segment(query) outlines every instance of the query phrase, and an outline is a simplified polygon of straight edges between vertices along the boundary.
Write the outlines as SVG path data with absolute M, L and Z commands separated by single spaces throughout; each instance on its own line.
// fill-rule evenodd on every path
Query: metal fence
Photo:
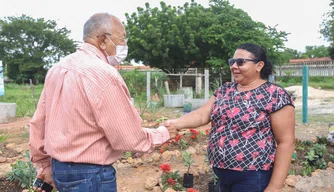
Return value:
M 320 61 L 316 62 L 308 62 L 297 64 L 289 64 L 282 66 L 277 66 L 275 71 L 277 76 L 302 76 L 302 69 L 303 65 L 307 65 L 308 66 L 309 76 L 318 76 L 329 77 L 334 76 L 334 61 Z

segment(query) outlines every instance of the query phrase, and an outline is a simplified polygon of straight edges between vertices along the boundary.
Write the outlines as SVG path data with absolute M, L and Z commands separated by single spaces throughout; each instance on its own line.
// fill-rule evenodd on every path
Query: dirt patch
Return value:
M 12 149 L 10 149 L 6 148 L 4 144 L 0 144 L 0 149 L 1 155 L 0 153 L 1 157 L 4 157 L 9 158 L 16 157 L 20 154 L 18 152 Z
M 209 187 L 208 185 L 210 181 L 211 183 L 212 179 L 212 178 L 210 174 L 199 174 L 199 177 L 195 177 L 194 182 L 194 189 L 195 189 L 200 192 L 208 192 L 208 187 Z
M 24 189 L 19 186 L 18 182 L 14 182 L 8 181 L 4 179 L 1 179 L 0 177 L 0 191 L 3 192 L 20 192 Z
M 315 98 L 319 99 L 324 98 L 333 98 L 334 100 L 334 91 L 330 91 L 326 90 L 311 88 L 313 87 L 308 87 L 308 95 L 309 99 L 313 99 Z M 290 91 L 294 92 L 294 95 L 298 98 L 302 97 L 303 93 L 303 87 L 301 86 L 292 86 L 284 88 L 288 91 Z
M 4 124 L 0 124 L 0 130 L 4 132 L 5 131 L 10 131 L 14 128 L 21 128 L 27 126 L 31 118 L 29 117 L 25 117 L 21 118 L 17 118 L 16 121 Z

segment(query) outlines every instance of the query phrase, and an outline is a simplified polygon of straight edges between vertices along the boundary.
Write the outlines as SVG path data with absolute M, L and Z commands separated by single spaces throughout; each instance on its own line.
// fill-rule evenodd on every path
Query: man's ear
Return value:
M 99 47 L 103 50 L 106 50 L 107 46 L 106 43 L 106 36 L 105 35 L 101 35 L 98 39 L 98 43 Z
M 264 62 L 262 61 L 261 61 L 257 63 L 256 71 L 259 72 L 261 71 L 264 66 Z

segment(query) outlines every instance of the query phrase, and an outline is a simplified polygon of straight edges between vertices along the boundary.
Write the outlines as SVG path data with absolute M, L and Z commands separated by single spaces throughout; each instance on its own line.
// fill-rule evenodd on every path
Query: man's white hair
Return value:
M 105 33 L 111 33 L 112 27 L 112 22 L 110 21 L 112 17 L 115 17 L 113 15 L 106 13 L 98 13 L 100 14 L 95 14 L 88 19 L 85 23 L 84 26 L 83 35 L 83 39 L 85 42 L 88 37 L 93 38 L 101 35 Z

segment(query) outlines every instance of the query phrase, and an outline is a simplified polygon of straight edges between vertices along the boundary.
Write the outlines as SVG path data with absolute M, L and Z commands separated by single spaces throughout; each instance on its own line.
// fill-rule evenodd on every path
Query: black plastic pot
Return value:
M 208 185 L 208 192 L 219 192 L 219 186 L 218 182 L 214 183 L 215 182 L 209 182 Z
M 188 188 L 192 188 L 193 186 L 194 181 L 194 177 L 193 174 L 189 174 L 185 173 L 183 176 L 183 187 Z

